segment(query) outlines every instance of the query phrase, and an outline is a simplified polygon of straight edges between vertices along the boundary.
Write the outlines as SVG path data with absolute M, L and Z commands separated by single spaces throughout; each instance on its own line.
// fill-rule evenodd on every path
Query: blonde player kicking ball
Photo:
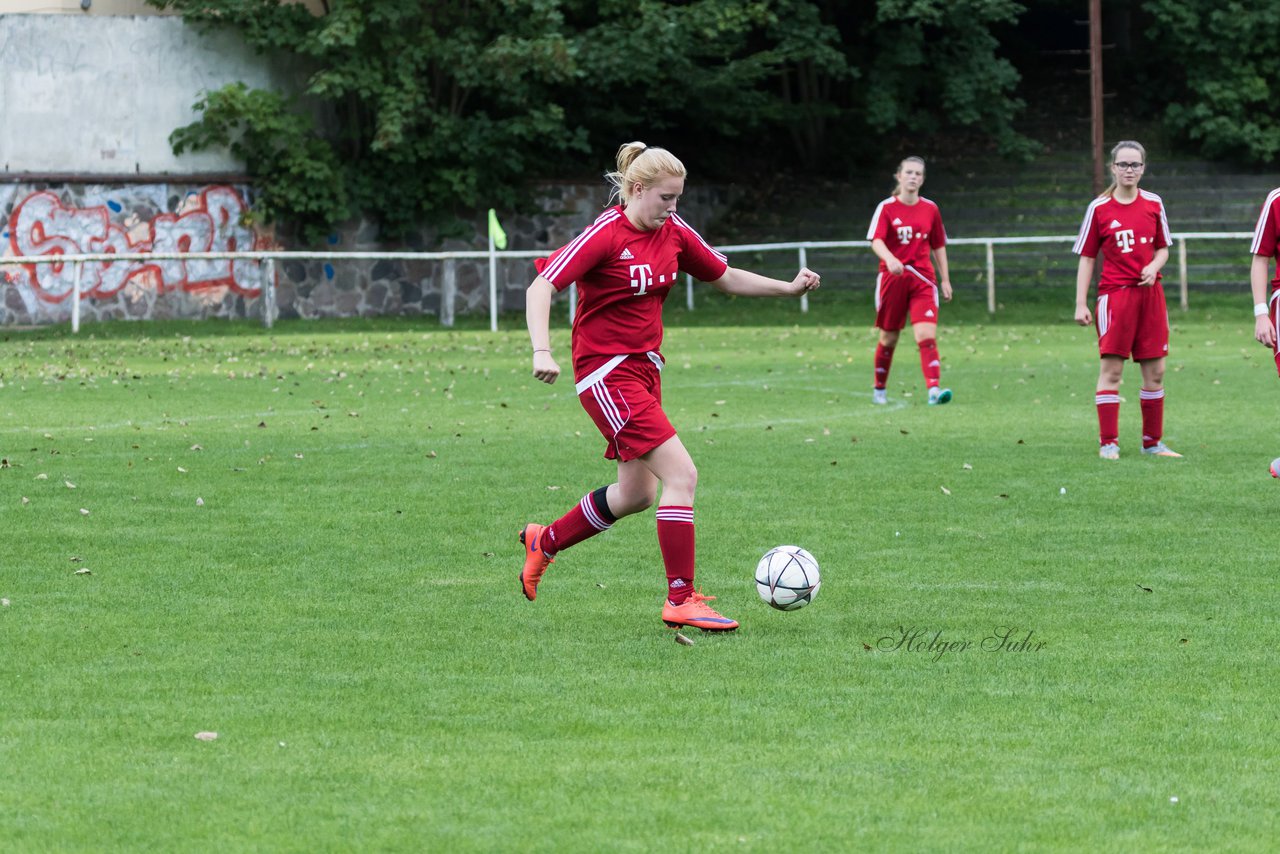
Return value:
M 1145 149 L 1135 141 L 1120 141 L 1111 152 L 1113 182 L 1087 209 L 1073 252 L 1080 256 L 1077 277 L 1075 319 L 1081 326 L 1096 322 L 1086 302 L 1099 250 L 1103 257 L 1096 303 L 1096 319 L 1101 363 L 1095 399 L 1099 425 L 1101 459 L 1119 460 L 1119 389 L 1125 359 L 1131 357 L 1139 363 L 1143 382 L 1140 397 L 1143 454 L 1165 457 L 1181 457 L 1162 442 L 1165 391 L 1163 384 L 1169 341 L 1168 314 L 1159 272 L 1168 259 L 1171 240 L 1164 204 L 1158 195 L 1138 188 L 1145 168 Z
M 660 350 L 663 336 L 662 304 L 683 271 L 727 293 L 746 296 L 797 296 L 820 286 L 820 277 L 803 268 L 790 283 L 730 267 L 675 211 L 685 185 L 686 168 L 671 152 L 635 141 L 619 148 L 616 171 L 607 175 L 621 203 L 606 209 L 577 239 L 535 263 L 539 274 L 527 290 L 527 322 L 532 344 L 532 373 L 538 380 L 554 384 L 561 370 L 550 349 L 549 314 L 553 294 L 577 282 L 579 302 L 572 329 L 572 356 L 576 390 L 580 402 L 606 440 L 605 458 L 617 461 L 617 482 L 596 489 L 551 525 L 528 524 L 519 535 L 526 552 L 520 579 L 522 593 L 532 602 L 545 571 L 556 554 L 610 527 L 616 520 L 651 507 L 662 488 L 655 515 L 658 540 L 667 578 L 667 597 L 660 617 L 670 627 L 691 626 L 710 631 L 734 631 L 739 623 L 716 612 L 694 587 L 695 545 L 693 503 L 698 471 L 662 408 L 660 374 L 665 362 Z
M 943 300 L 950 301 L 952 297 L 945 246 L 946 236 L 937 204 L 918 195 L 926 173 L 923 159 L 913 156 L 902 160 L 895 175 L 897 183 L 891 196 L 878 205 L 872 217 L 867 237 L 880 263 L 875 292 L 876 326 L 880 331 L 874 358 L 873 404 L 887 404 L 886 384 L 894 352 L 906 319 L 910 317 L 928 393 L 928 405 L 947 404 L 952 398 L 952 392 L 940 385 L 940 361 L 936 343 L 940 292 Z

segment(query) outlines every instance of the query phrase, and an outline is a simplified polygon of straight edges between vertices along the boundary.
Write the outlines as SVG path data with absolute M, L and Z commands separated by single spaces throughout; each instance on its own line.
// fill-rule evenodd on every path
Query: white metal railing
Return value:
M 83 265 L 89 263 L 148 262 L 166 260 L 199 261 L 254 261 L 262 268 L 263 325 L 271 327 L 277 315 L 274 267 L 276 261 L 299 260 L 390 260 L 423 261 L 488 260 L 490 328 L 497 331 L 498 298 L 496 273 L 498 261 L 545 256 L 548 250 L 520 250 L 498 251 L 491 246 L 488 251 L 408 252 L 339 252 L 267 251 L 182 253 L 96 253 L 0 257 L 0 267 L 51 264 L 74 264 L 72 299 L 72 330 L 79 332 L 82 295 L 81 276 Z M 985 247 L 987 306 L 989 313 L 997 311 L 995 247 L 1012 245 L 1074 243 L 1076 235 L 958 238 L 950 239 L 947 245 L 975 245 Z M 870 245 L 869 241 L 803 241 L 729 245 L 717 247 L 725 255 L 747 252 L 795 252 L 799 267 L 807 266 L 809 250 L 867 249 Z M 1178 278 L 1181 309 L 1188 309 L 1187 241 L 1251 240 L 1252 232 L 1190 232 L 1172 234 L 1177 248 Z M 686 276 L 686 301 L 690 311 L 694 308 L 693 278 Z M 569 311 L 571 317 L 576 307 L 576 292 L 571 287 Z M 806 295 L 800 298 L 801 311 L 808 311 L 808 300 Z M 451 308 L 446 323 L 452 324 Z

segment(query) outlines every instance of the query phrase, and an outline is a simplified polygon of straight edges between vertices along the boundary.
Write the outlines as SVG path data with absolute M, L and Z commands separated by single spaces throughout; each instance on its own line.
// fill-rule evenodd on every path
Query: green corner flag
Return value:
M 507 246 L 507 237 L 497 218 L 495 210 L 491 208 L 488 212 L 489 235 L 497 249 L 501 250 L 505 250 Z

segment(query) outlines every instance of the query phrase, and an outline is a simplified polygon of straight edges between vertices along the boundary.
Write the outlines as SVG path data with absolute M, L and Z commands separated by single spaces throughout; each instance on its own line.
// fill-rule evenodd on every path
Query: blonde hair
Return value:
M 900 173 L 904 165 L 909 162 L 916 162 L 920 164 L 922 171 L 925 171 L 925 162 L 922 157 L 913 155 L 905 158 L 901 161 L 898 168 L 895 172 L 895 180 L 898 173 Z M 902 186 L 900 180 L 897 180 L 891 195 L 895 197 L 899 196 L 902 191 Z
M 1127 148 L 1133 149 L 1139 151 L 1144 165 L 1147 158 L 1147 154 L 1145 149 L 1139 142 L 1131 140 L 1122 140 L 1115 145 L 1111 151 L 1110 158 L 1112 166 L 1114 165 L 1116 156 L 1120 150 Z M 1113 172 L 1112 180 L 1102 194 L 1103 197 L 1112 197 L 1118 184 Z
M 615 199 L 619 199 L 624 207 L 631 199 L 631 189 L 637 181 L 646 189 L 652 187 L 663 177 L 686 178 L 687 172 L 682 162 L 667 150 L 648 146 L 642 142 L 636 141 L 622 145 L 617 152 L 617 171 L 606 173 L 605 177 L 614 188 L 608 203 L 613 204 Z

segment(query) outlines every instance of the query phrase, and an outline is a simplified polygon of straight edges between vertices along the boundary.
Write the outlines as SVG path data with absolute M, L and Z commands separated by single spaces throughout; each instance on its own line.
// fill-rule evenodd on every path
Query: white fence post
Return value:
M 800 269 L 807 267 L 807 255 L 806 250 L 803 246 L 798 249 L 798 256 Z M 808 313 L 808 292 L 801 293 L 800 302 L 801 313 Z
M 276 315 L 276 299 L 274 258 L 267 258 L 258 265 L 264 279 L 263 284 L 263 321 L 265 328 L 272 329 Z
M 72 333 L 78 333 L 80 328 L 81 310 L 81 285 L 82 263 L 78 261 L 74 263 L 73 284 L 72 325 Z
M 498 328 L 497 317 L 498 317 L 496 263 L 496 250 L 493 236 L 491 232 L 488 239 L 489 271 L 490 319 L 491 331 L 496 332 Z
M 987 304 L 989 314 L 995 314 L 997 306 L 996 302 L 995 279 L 994 250 L 994 244 L 989 241 L 985 244 L 986 256 L 987 290 Z
M 1180 306 L 1183 311 L 1187 311 L 1189 307 L 1188 298 L 1188 287 L 1187 264 L 1186 241 L 1185 236 L 1178 238 L 1178 250 L 1180 285 Z
M 445 260 L 441 286 L 439 315 L 441 326 L 452 327 L 454 323 L 455 306 L 457 289 L 456 280 L 456 262 L 451 258 Z

